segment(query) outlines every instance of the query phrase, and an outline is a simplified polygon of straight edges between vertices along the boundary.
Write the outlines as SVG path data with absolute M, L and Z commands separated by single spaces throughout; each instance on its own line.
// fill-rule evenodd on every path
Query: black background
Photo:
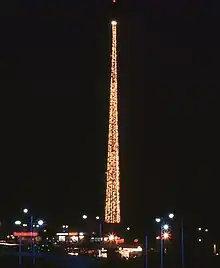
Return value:
M 173 211 L 199 223 L 213 225 L 218 224 L 217 210 L 219 203 L 218 190 L 219 168 L 219 77 L 219 47 L 217 10 L 206 1 L 195 3 L 183 1 L 119 1 L 114 9 L 110 1 L 66 1 L 25 1 L 15 8 L 8 8 L 2 19 L 4 23 L 1 54 L 1 83 L 2 93 L 7 92 L 7 98 L 3 97 L 1 131 L 2 135 L 1 192 L 1 218 L 12 218 L 25 206 L 57 224 L 65 221 L 72 223 L 84 214 L 104 216 L 105 172 L 107 149 L 108 105 L 111 40 L 110 20 L 117 17 L 118 23 L 120 110 L 120 146 L 122 222 L 143 226 L 154 217 Z

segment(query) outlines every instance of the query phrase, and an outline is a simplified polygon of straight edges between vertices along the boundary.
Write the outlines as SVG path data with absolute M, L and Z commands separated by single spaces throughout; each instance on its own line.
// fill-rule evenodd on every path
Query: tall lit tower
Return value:
M 111 73 L 110 90 L 109 113 L 109 121 L 108 144 L 107 169 L 106 176 L 107 185 L 106 186 L 106 192 L 105 215 L 105 223 L 119 223 L 121 219 L 120 212 L 120 182 L 119 159 L 119 144 L 118 121 L 118 92 L 117 69 L 117 24 L 116 20 L 111 22 L 112 34 L 112 43 L 111 66 Z

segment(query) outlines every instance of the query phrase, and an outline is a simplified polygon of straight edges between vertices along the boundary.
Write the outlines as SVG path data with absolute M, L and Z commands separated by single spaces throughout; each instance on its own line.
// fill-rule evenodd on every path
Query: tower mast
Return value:
M 112 34 L 112 43 L 111 66 L 111 73 L 110 90 L 109 113 L 109 121 L 108 144 L 107 169 L 106 176 L 106 191 L 105 214 L 105 223 L 120 223 L 121 218 L 120 211 L 120 181 L 119 158 L 119 142 L 118 119 L 118 89 L 117 66 L 117 24 L 116 20 L 111 22 Z

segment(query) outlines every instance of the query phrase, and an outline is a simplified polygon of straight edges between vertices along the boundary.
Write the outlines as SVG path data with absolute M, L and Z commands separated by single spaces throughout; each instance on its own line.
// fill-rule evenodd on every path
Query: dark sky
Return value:
M 142 224 L 154 216 L 173 210 L 186 216 L 211 216 L 219 205 L 218 189 L 219 177 L 219 53 L 218 15 L 214 8 L 210 8 L 207 1 L 197 1 L 193 7 L 191 1 L 142 1 L 118 1 L 117 9 L 113 10 L 108 0 L 80 1 L 47 1 L 27 1 L 12 14 L 5 27 L 6 40 L 3 44 L 1 64 L 3 68 L 2 86 L 11 95 L 3 104 L 1 130 L 2 134 L 1 193 L 1 202 L 0 209 L 2 217 L 11 217 L 23 206 L 27 206 L 37 213 L 58 221 L 73 221 L 83 213 L 104 215 L 105 170 L 107 151 L 107 142 L 110 47 L 110 20 L 116 16 L 119 21 L 119 30 L 120 136 L 122 216 L 124 222 L 135 222 Z

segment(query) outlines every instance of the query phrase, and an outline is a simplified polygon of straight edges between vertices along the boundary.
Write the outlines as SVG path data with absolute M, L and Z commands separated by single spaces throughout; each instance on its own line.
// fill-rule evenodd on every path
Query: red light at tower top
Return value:
M 116 4 L 116 0 L 112 0 L 114 4 L 115 2 Z

